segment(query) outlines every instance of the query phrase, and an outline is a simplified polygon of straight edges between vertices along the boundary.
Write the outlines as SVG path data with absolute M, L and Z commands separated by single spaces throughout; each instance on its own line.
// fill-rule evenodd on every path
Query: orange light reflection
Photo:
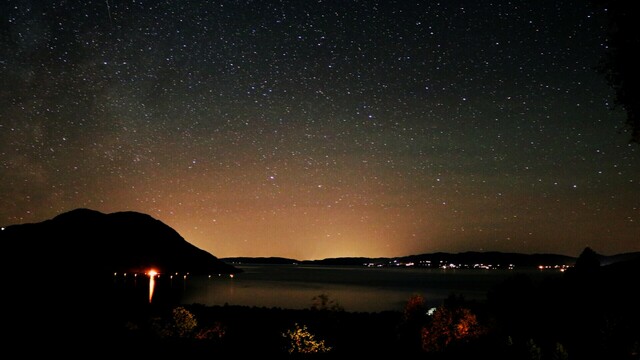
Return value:
M 155 276 L 158 274 L 157 271 L 156 271 L 152 269 L 152 270 L 147 271 L 150 278 L 149 287 L 149 303 L 153 302 L 152 301 L 153 294 L 155 285 Z

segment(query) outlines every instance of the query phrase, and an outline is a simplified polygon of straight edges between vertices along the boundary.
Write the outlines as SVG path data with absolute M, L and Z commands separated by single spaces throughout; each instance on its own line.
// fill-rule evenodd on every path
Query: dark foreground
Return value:
M 178 304 L 170 298 L 150 304 L 143 294 L 132 298 L 109 287 L 109 279 L 80 279 L 67 289 L 32 289 L 13 284 L 12 292 L 23 296 L 5 299 L 3 350 L 17 358 L 43 357 L 88 358 L 202 359 L 215 357 L 326 358 L 392 358 L 409 357 L 437 359 L 640 359 L 640 296 L 637 290 L 640 273 L 640 259 L 614 268 L 601 267 L 597 264 L 578 264 L 563 277 L 535 282 L 523 275 L 517 275 L 491 290 L 484 301 L 469 301 L 453 294 L 438 307 L 429 309 L 420 294 L 408 299 L 403 312 L 358 313 L 346 311 L 337 303 L 321 294 L 304 310 L 231 306 L 213 306 Z

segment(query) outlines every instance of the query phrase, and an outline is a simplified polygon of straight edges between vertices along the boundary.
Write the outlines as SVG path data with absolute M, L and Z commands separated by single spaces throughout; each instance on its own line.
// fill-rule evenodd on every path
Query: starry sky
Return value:
M 348 256 L 389 257 L 432 252 L 493 251 L 578 255 L 586 246 L 607 255 L 640 250 L 640 145 L 629 142 L 624 110 L 614 107 L 614 92 L 596 68 L 607 48 L 605 9 L 580 0 L 540 1 L 259 1 L 121 0 L 79 1 L 9 0 L 0 5 L 0 225 L 43 221 L 81 206 L 104 212 L 137 211 L 149 214 L 175 229 L 189 242 L 217 256 L 279 256 L 305 260 Z

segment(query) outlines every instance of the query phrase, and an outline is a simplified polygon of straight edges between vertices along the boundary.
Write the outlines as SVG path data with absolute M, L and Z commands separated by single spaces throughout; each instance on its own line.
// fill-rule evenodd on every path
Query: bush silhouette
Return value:
M 485 329 L 480 325 L 475 314 L 466 308 L 451 309 L 441 306 L 434 311 L 428 324 L 421 329 L 422 349 L 428 352 L 444 352 L 451 346 L 464 344 L 479 337 L 485 333 Z
M 288 352 L 291 354 L 301 354 L 322 353 L 330 351 L 331 347 L 326 346 L 324 340 L 316 340 L 314 335 L 310 333 L 306 325 L 301 326 L 296 323 L 293 329 L 288 330 L 282 335 L 289 340 L 289 345 Z

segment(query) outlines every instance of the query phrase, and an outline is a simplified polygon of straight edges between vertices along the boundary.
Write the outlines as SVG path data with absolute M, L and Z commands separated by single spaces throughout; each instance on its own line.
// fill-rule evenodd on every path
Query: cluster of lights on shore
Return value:
M 161 273 L 160 273 L 155 270 L 151 269 L 144 273 L 144 275 L 151 277 L 160 277 Z M 169 278 L 173 279 L 175 275 L 177 277 L 181 274 L 178 272 L 169 275 Z M 188 272 L 182 275 L 185 280 L 190 274 Z M 130 273 L 124 272 L 123 271 L 122 276 L 126 277 L 130 275 Z M 132 273 L 133 277 L 137 277 L 139 273 Z M 113 276 L 118 276 L 119 274 L 118 272 L 114 272 Z M 229 278 L 234 278 L 234 274 L 229 274 Z M 214 276 L 212 275 L 208 275 L 208 278 L 212 278 Z M 223 274 L 218 274 L 218 277 L 222 277 Z
M 374 262 L 364 263 L 363 265 L 367 267 L 414 267 L 440 269 L 470 269 L 493 270 L 498 270 L 502 269 L 511 270 L 515 270 L 516 266 L 515 264 L 491 264 L 477 263 L 473 264 L 453 263 L 441 260 L 437 262 L 429 260 L 421 260 L 417 262 L 405 262 L 395 259 L 391 261 L 378 263 Z M 559 270 L 561 273 L 572 266 L 564 264 L 562 265 L 540 265 L 536 268 L 540 270 Z
M 150 269 L 144 274 L 149 277 L 149 303 L 153 302 L 152 301 L 153 295 L 155 287 L 155 281 L 156 277 L 159 278 L 161 273 L 154 269 Z M 174 274 L 170 274 L 169 277 L 172 280 L 174 276 L 178 276 L 181 274 L 177 272 Z M 183 275 L 183 279 L 187 280 L 188 272 Z M 126 278 L 129 274 L 125 272 L 121 274 Z M 133 273 L 133 277 L 138 277 L 138 273 Z M 229 278 L 234 278 L 234 274 L 229 274 Z M 119 275 L 117 272 L 114 272 L 114 277 Z M 222 274 L 218 274 L 218 278 L 222 276 Z M 212 278 L 212 275 L 208 275 L 208 278 Z
M 550 269 L 554 270 L 558 270 L 561 272 L 563 272 L 572 267 L 568 265 L 552 265 L 554 266 L 548 265 L 541 265 L 537 267 L 540 270 L 548 270 Z

